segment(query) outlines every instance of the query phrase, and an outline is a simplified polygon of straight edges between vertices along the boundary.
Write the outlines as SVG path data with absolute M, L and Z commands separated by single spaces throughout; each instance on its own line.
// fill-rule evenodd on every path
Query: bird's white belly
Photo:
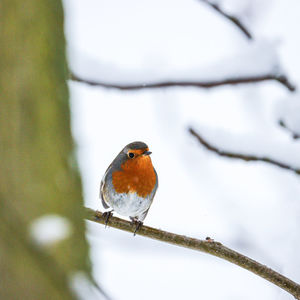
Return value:
M 114 210 L 115 211 L 121 215 L 126 216 L 137 217 L 139 216 L 148 209 L 151 203 L 150 197 L 144 198 L 137 195 L 137 193 L 120 193 L 122 194 L 115 193 L 110 201 L 110 205 Z

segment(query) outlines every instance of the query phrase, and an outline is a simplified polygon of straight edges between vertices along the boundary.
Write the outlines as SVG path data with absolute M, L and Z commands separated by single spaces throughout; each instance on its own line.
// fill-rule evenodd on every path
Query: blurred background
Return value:
M 280 272 L 296 282 L 300 281 L 299 249 L 300 245 L 300 176 L 294 172 L 266 162 L 251 162 L 220 156 L 204 147 L 187 129 L 192 128 L 208 143 L 221 151 L 268 158 L 296 169 L 300 168 L 300 118 L 300 96 L 296 88 L 300 83 L 300 41 L 299 30 L 300 4 L 297 0 L 247 0 L 243 1 L 231 0 L 208 1 L 192 0 L 140 1 L 64 0 L 66 38 L 70 70 L 78 79 L 70 81 L 72 131 L 76 141 L 78 158 L 83 182 L 85 205 L 94 209 L 103 210 L 98 196 L 100 180 L 111 161 L 126 144 L 138 140 L 146 142 L 153 153 L 152 159 L 159 176 L 160 186 L 145 222 L 146 225 L 202 239 L 208 236 Z M 291 299 L 290 295 L 259 277 L 227 262 L 211 256 L 172 246 L 88 222 L 88 236 L 93 273 L 97 282 L 101 283 L 112 298 L 120 300 L 177 299 Z M 225 84 L 211 88 L 173 86 L 165 88 L 147 88 L 147 85 L 163 82 L 223 82 L 229 79 L 242 80 L 246 78 L 250 82 L 233 85 Z M 122 90 L 104 85 L 142 85 L 138 90 Z M 94 81 L 95 86 L 77 80 L 89 82 Z M 211 5 L 218 4 L 220 12 Z M 232 15 L 240 22 L 232 22 Z

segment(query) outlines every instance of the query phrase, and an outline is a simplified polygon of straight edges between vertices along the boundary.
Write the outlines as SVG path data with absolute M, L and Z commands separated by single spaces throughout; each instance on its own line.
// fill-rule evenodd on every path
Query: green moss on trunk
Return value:
M 0 233 L 0 299 L 67 299 L 73 297 L 68 287 L 68 278 L 72 272 L 81 270 L 89 272 L 88 259 L 88 248 L 84 233 L 85 232 L 82 208 L 81 183 L 74 157 L 70 127 L 69 96 L 66 82 L 67 74 L 67 67 L 65 55 L 65 41 L 63 27 L 63 11 L 61 1 L 55 0 L 30 0 L 26 1 L 10 0 L 2 0 L 0 4 L 0 151 L 0 216 L 1 220 Z M 28 226 L 34 219 L 47 214 L 57 214 L 65 217 L 71 222 L 72 232 L 70 237 L 47 250 L 39 249 L 29 240 Z

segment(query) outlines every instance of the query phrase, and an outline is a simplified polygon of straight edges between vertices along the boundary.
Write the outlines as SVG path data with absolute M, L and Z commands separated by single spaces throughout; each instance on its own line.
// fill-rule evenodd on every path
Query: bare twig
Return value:
M 276 81 L 280 83 L 286 87 L 289 91 L 293 92 L 297 89 L 293 84 L 289 82 L 286 76 L 282 75 L 277 75 L 273 74 L 253 76 L 243 77 L 237 77 L 229 78 L 221 80 L 201 81 L 165 81 L 149 83 L 123 84 L 114 84 L 112 83 L 85 79 L 76 75 L 73 73 L 71 73 L 70 78 L 71 80 L 84 83 L 89 85 L 102 87 L 107 88 L 123 90 L 132 90 L 149 89 L 158 88 L 181 87 L 212 88 L 227 85 L 233 85 L 255 83 L 265 81 Z
M 290 132 L 294 140 L 295 139 L 300 139 L 300 133 L 297 133 L 292 130 L 288 127 L 287 126 L 283 120 L 279 120 L 279 125 L 285 129 L 289 132 Z
M 189 132 L 194 136 L 195 136 L 200 143 L 207 149 L 211 151 L 216 153 L 221 156 L 230 158 L 239 159 L 249 162 L 250 161 L 259 161 L 271 164 L 279 167 L 285 169 L 289 170 L 296 173 L 296 174 L 300 175 L 300 169 L 295 168 L 291 166 L 275 160 L 265 157 L 261 157 L 236 153 L 226 151 L 218 149 L 218 148 L 210 144 L 192 128 L 189 128 Z
M 248 39 L 252 39 L 253 38 L 250 32 L 249 31 L 242 23 L 238 18 L 234 16 L 224 12 L 219 6 L 219 5 L 208 0 L 199 0 L 202 2 L 208 5 L 215 10 L 224 17 L 226 18 L 234 24 L 245 34 Z
M 256 261 L 228 248 L 220 243 L 208 238 L 205 240 L 200 240 L 193 238 L 168 232 L 150 227 L 146 226 L 142 226 L 136 234 L 171 244 L 207 253 L 226 260 L 256 274 L 261 277 L 269 281 L 293 295 L 296 299 L 300 299 L 300 285 L 264 265 L 261 264 Z M 133 232 L 134 226 L 131 222 L 115 217 L 110 217 L 108 224 L 110 226 L 128 232 Z M 102 216 L 101 212 L 86 208 L 85 218 L 91 221 L 103 224 L 105 224 L 105 220 Z

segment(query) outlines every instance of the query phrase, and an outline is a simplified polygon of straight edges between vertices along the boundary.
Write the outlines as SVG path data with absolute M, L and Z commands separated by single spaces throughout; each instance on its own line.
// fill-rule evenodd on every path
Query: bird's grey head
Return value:
M 146 155 L 150 155 L 151 153 L 152 152 L 148 151 L 148 147 L 145 143 L 138 141 L 134 142 L 133 142 L 125 146 L 115 159 L 112 164 L 116 167 L 114 168 L 120 169 L 121 165 L 129 158 L 131 158 L 132 154 L 130 154 L 131 150 L 145 150 L 142 152 Z M 135 156 L 134 154 L 133 157 Z
M 148 148 L 147 144 L 144 144 L 146 143 L 140 141 L 136 141 L 131 143 L 126 146 L 125 145 L 124 152 L 126 153 L 130 150 L 149 149 Z

